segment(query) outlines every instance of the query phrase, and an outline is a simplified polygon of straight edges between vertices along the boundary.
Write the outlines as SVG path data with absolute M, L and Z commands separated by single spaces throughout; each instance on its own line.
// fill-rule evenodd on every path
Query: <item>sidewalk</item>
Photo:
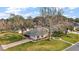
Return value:
M 69 32 L 75 34 L 79 34 L 79 32 Z
M 24 39 L 24 40 L 19 41 L 8 44 L 4 45 L 1 45 L 4 50 L 8 48 L 10 48 L 21 44 L 32 41 L 33 40 L 28 39 Z
M 73 43 L 66 41 L 60 38 L 61 39 L 58 39 L 62 41 L 70 44 L 73 45 Z

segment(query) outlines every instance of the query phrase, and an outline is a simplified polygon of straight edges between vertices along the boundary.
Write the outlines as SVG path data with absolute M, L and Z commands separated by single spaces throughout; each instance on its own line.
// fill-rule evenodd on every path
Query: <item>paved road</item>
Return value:
M 65 50 L 66 51 L 79 51 L 79 42 L 74 45 Z

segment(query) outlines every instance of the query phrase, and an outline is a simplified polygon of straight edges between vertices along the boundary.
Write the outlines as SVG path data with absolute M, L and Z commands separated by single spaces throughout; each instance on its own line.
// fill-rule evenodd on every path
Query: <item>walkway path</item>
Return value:
M 69 33 L 79 34 L 79 32 L 71 32 Z
M 1 45 L 3 49 L 5 49 L 13 47 L 24 43 L 32 41 L 33 40 L 28 39 L 24 39 L 24 40 L 19 41 L 8 44 L 4 45 Z
M 60 40 L 66 43 L 73 45 L 74 44 L 70 42 L 62 39 L 63 38 L 61 38 L 57 39 L 58 40 Z M 55 38 L 52 39 L 56 40 Z
M 62 41 L 70 44 L 73 45 L 73 43 L 66 41 L 61 38 L 60 39 L 58 39 Z

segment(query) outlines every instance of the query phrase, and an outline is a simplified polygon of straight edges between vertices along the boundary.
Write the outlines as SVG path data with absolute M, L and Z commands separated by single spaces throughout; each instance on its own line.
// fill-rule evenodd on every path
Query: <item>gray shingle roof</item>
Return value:
M 41 28 L 35 28 L 32 30 L 26 33 L 27 35 L 34 36 L 40 36 L 44 35 L 48 33 L 48 29 L 43 27 L 39 27 Z

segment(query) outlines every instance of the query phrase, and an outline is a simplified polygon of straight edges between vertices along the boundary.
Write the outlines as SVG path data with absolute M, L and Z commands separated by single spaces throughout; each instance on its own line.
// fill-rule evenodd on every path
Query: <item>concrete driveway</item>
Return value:
M 32 41 L 34 41 L 29 39 L 25 39 L 23 40 L 22 40 L 15 42 L 4 45 L 1 45 L 0 49 L 1 48 L 5 49 L 4 50 L 15 46 L 25 43 Z

